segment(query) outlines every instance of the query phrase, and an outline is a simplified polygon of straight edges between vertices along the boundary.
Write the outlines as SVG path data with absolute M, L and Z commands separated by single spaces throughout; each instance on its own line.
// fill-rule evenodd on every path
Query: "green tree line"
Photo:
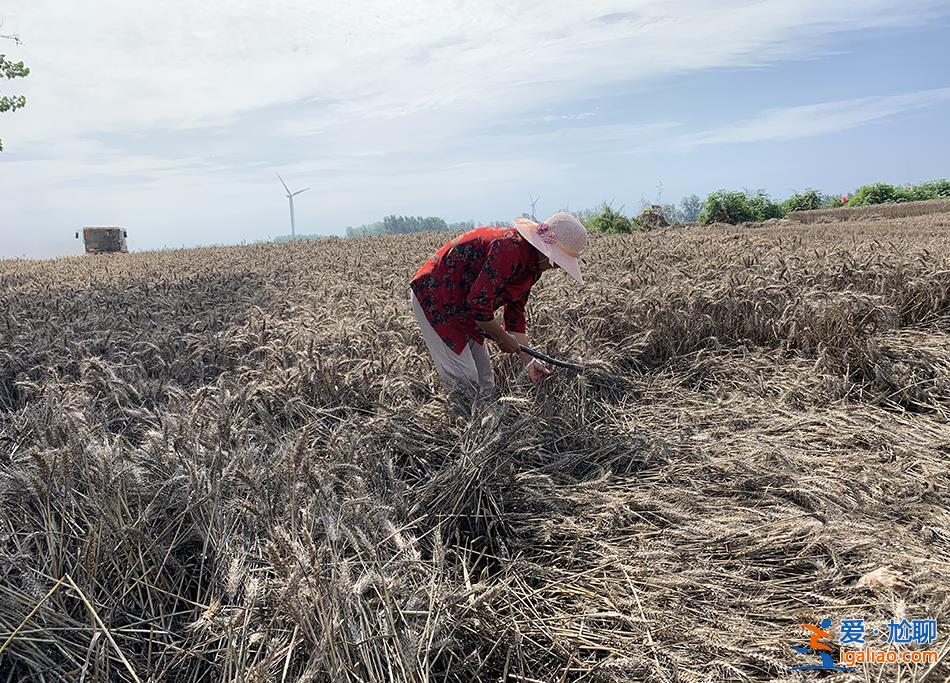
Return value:
M 831 208 L 930 200 L 950 200 L 950 180 L 939 179 L 910 185 L 898 186 L 880 182 L 862 186 L 852 193 L 830 195 L 811 188 L 778 202 L 762 189 L 756 192 L 720 190 L 712 193 L 702 200 L 696 195 L 687 196 L 678 204 L 657 204 L 644 207 L 639 215 L 629 216 L 605 203 L 597 209 L 579 212 L 578 216 L 589 230 L 611 233 L 634 232 L 654 223 L 657 215 L 661 215 L 666 223 L 728 223 L 759 222 L 786 217 L 790 212 Z
M 472 220 L 450 223 L 439 217 L 405 216 L 389 215 L 378 221 L 356 227 L 348 226 L 345 231 L 346 237 L 354 237 L 391 234 L 402 234 L 439 231 L 460 232 L 472 229 L 481 225 L 493 225 L 506 226 L 511 224 L 510 220 L 482 222 Z

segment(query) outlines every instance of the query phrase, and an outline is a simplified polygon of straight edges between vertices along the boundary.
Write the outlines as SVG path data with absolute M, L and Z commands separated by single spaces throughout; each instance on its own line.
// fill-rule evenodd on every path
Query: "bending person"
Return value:
M 450 390 L 494 386 L 494 379 L 489 354 L 484 342 L 486 337 L 492 339 L 504 353 L 519 354 L 531 382 L 538 383 L 551 372 L 544 363 L 520 351 L 520 345 L 529 346 L 526 330 L 525 307 L 532 287 L 546 269 L 561 268 L 583 285 L 578 258 L 587 241 L 586 229 L 575 216 L 562 212 L 539 224 L 528 219 L 516 219 L 514 228 L 482 227 L 468 231 L 447 243 L 421 267 L 410 282 L 410 302 L 425 343 L 446 388 Z M 504 307 L 503 325 L 495 319 L 495 310 Z

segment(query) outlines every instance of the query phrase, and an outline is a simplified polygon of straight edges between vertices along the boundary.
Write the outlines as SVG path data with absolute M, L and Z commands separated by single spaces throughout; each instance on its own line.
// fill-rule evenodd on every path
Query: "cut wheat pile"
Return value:
M 737 229 L 723 226 L 594 239 L 584 257 L 589 285 L 577 292 L 561 272 L 539 282 L 528 313 L 531 336 L 540 350 L 590 364 L 584 375 L 561 372 L 538 390 L 504 360 L 496 366 L 505 398 L 462 411 L 435 392 L 437 380 L 406 305 L 406 280 L 445 237 L 434 235 L 207 249 L 37 262 L 0 262 L 0 680 L 311 681 L 655 681 L 788 680 L 803 622 L 857 616 L 880 623 L 894 617 L 950 619 L 950 425 L 950 220 L 950 214 L 870 223 Z M 900 668 L 904 681 L 942 681 L 950 672 L 946 656 L 940 663 Z M 898 587 L 857 586 L 859 577 L 884 566 L 903 577 Z M 867 669 L 868 680 L 891 680 L 894 666 Z M 941 624 L 937 646 L 946 654 L 950 635 Z

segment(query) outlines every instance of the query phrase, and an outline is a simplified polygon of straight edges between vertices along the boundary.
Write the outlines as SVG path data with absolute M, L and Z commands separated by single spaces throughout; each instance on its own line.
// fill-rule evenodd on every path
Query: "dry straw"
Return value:
M 435 392 L 436 378 L 405 304 L 406 278 L 445 236 L 419 235 L 0 264 L 0 671 L 2 680 L 283 681 L 655 681 L 782 680 L 804 640 L 799 624 L 826 616 L 884 622 L 892 616 L 950 618 L 950 475 L 946 464 L 950 446 L 950 213 L 928 217 L 826 226 L 714 227 L 592 239 L 584 258 L 588 285 L 580 291 L 556 272 L 545 274 L 528 309 L 533 341 L 551 355 L 583 361 L 586 373 L 559 372 L 539 391 L 505 358 L 496 362 L 502 398 L 455 406 Z M 901 591 L 859 585 L 860 577 L 885 565 L 905 577 Z M 946 661 L 901 670 L 901 680 L 931 683 L 950 675 Z M 840 680 L 891 680 L 894 670 L 873 668 Z

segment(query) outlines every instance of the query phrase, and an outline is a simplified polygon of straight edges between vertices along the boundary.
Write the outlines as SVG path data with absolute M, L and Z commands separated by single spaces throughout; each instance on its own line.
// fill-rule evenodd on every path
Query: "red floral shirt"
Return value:
M 465 233 L 447 243 L 417 271 L 410 284 L 431 326 L 455 353 L 461 353 L 470 338 L 482 344 L 484 337 L 474 322 L 492 320 L 496 309 L 504 305 L 504 324 L 507 331 L 524 333 L 526 328 L 525 308 L 530 290 L 541 274 L 538 263 L 539 253 L 514 228 L 480 227 Z

